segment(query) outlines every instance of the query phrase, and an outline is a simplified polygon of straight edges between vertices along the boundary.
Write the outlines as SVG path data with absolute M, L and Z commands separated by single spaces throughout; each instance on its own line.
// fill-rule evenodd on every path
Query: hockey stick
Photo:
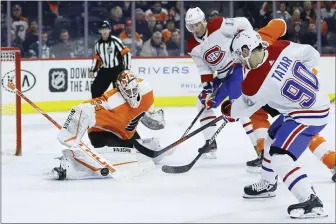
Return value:
M 134 147 L 141 153 L 151 158 L 154 158 L 159 156 L 160 155 L 173 148 L 190 138 L 209 127 L 215 124 L 219 121 L 225 118 L 222 117 L 224 116 L 220 116 L 203 126 L 199 128 L 187 135 L 179 139 L 173 143 L 158 151 L 154 151 L 144 146 L 137 141 L 134 141 Z
M 187 129 L 184 133 L 181 138 L 182 138 L 186 135 L 188 134 L 188 133 L 196 122 L 203 112 L 204 112 L 205 108 L 206 107 L 203 107 L 196 116 Z
M 137 141 L 134 141 L 134 146 L 138 151 L 147 156 L 151 158 L 154 158 L 168 151 L 186 140 L 202 131 L 208 127 L 211 126 L 221 119 L 216 118 L 218 119 L 218 120 L 214 122 L 210 122 L 211 124 L 209 125 L 207 124 L 191 133 L 190 135 L 186 136 L 198 119 L 204 111 L 207 108 L 203 107 L 196 116 L 187 129 L 179 140 L 164 148 L 158 151 L 155 151 L 148 148 L 142 145 Z M 216 95 L 219 90 L 220 86 L 221 88 L 222 82 L 211 95 L 212 97 Z M 186 138 L 186 139 L 183 138 L 187 137 Z
M 181 138 L 183 138 L 191 129 L 201 115 L 204 111 L 206 109 L 205 105 L 199 112 L 189 126 L 182 136 Z M 211 95 L 210 98 L 215 97 L 223 83 L 222 81 L 219 86 L 216 89 Z
M 334 97 L 330 102 L 330 103 L 334 103 L 336 101 L 336 97 Z
M 114 166 L 111 165 L 103 158 L 97 153 L 91 149 L 86 145 L 82 142 L 80 142 L 79 147 L 80 145 L 80 149 L 94 160 L 100 164 L 103 168 L 99 170 L 102 176 L 106 176 L 109 175 L 113 177 L 114 179 L 118 179 L 122 177 L 121 172 L 117 170 Z M 8 86 L 14 93 L 18 95 L 27 102 L 35 109 L 52 123 L 59 129 L 63 127 L 53 119 L 34 103 L 24 95 L 21 91 L 17 89 L 13 83 L 9 82 Z
M 162 166 L 162 171 L 166 173 L 183 173 L 187 172 L 191 169 L 201 156 L 203 153 L 207 152 L 213 141 L 215 141 L 215 140 L 217 136 L 220 132 L 226 125 L 228 122 L 223 116 L 224 121 L 214 134 L 210 140 L 201 148 L 200 147 L 199 152 L 195 159 L 190 163 L 186 165 L 178 166 L 172 166 L 166 165 Z

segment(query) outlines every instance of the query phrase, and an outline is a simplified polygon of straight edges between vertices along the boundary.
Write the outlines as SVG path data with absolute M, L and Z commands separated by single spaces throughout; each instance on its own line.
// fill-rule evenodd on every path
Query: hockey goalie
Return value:
M 101 97 L 86 101 L 72 109 L 57 137 L 60 142 L 68 148 L 63 150 L 60 158 L 60 166 L 53 169 L 52 173 L 55 179 L 61 180 L 68 179 L 78 179 L 102 177 L 96 172 L 99 168 L 93 159 L 89 157 L 82 151 L 77 148 L 82 138 L 87 131 L 91 143 L 97 152 L 110 162 L 109 158 L 124 157 L 126 153 L 132 155 L 133 160 L 140 161 L 148 160 L 153 164 L 161 160 L 165 155 L 158 157 L 153 160 L 137 152 L 133 147 L 133 143 L 136 139 L 153 150 L 160 150 L 159 140 L 156 138 L 141 139 L 136 129 L 140 120 L 147 128 L 154 130 L 159 130 L 164 128 L 165 124 L 164 114 L 163 110 L 155 110 L 154 105 L 154 96 L 153 91 L 147 81 L 137 77 L 132 71 L 124 70 L 117 78 L 117 87 L 104 93 Z

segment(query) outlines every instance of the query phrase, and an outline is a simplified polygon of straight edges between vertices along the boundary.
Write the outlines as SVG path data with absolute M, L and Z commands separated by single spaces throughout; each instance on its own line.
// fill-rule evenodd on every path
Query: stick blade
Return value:
M 175 173 L 175 174 L 188 172 L 190 170 L 191 166 L 188 164 L 189 165 L 179 166 L 171 166 L 165 165 L 161 167 L 163 168 L 161 168 L 163 172 L 168 173 Z

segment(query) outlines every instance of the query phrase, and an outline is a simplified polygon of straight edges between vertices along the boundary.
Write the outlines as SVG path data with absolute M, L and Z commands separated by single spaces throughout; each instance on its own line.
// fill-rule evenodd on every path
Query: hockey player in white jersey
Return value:
M 188 52 L 192 57 L 196 64 L 201 77 L 201 81 L 203 86 L 203 90 L 198 97 L 197 105 L 198 111 L 206 107 L 200 118 L 201 125 L 204 125 L 216 117 L 213 108 L 217 108 L 227 96 L 231 100 L 236 100 L 241 94 L 241 83 L 243 79 L 243 73 L 242 66 L 234 62 L 229 51 L 229 46 L 234 35 L 241 30 L 251 30 L 253 29 L 250 23 L 247 19 L 242 17 L 236 18 L 228 18 L 218 17 L 207 23 L 204 14 L 201 9 L 197 7 L 188 9 L 185 19 L 186 25 L 189 32 L 193 33 L 187 43 L 187 48 Z M 253 135 L 253 128 L 249 118 L 245 118 L 240 120 L 246 133 L 250 138 L 253 146 L 256 146 L 256 140 Z M 217 142 L 214 140 L 208 153 L 204 153 L 202 158 L 216 159 Z M 206 141 L 208 141 L 216 130 L 216 126 L 211 126 L 203 132 Z M 218 74 L 214 77 L 215 71 Z M 216 91 L 216 95 L 212 93 Z
M 279 175 L 300 203 L 289 206 L 287 211 L 292 218 L 310 218 L 326 216 L 323 210 L 323 205 L 310 183 L 306 174 L 296 161 L 307 147 L 312 138 L 324 128 L 328 122 L 330 104 L 328 96 L 320 87 L 318 77 L 312 73 L 312 69 L 317 66 L 319 59 L 319 53 L 309 45 L 302 45 L 286 41 L 277 41 L 266 49 L 263 46 L 260 35 L 254 31 L 243 31 L 234 37 L 230 49 L 236 62 L 242 64 L 250 70 L 242 84 L 243 95 L 233 102 L 226 101 L 221 105 L 222 113 L 233 118 L 248 117 L 261 107 L 267 104 L 282 113 L 268 130 L 269 136 L 265 141 L 265 145 L 261 177 L 260 181 L 244 188 L 244 198 L 263 198 L 274 197 L 277 186 L 277 180 Z

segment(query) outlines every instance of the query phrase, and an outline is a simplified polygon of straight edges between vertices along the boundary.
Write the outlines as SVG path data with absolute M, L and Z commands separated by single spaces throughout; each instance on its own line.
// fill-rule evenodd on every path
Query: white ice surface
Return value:
M 297 202 L 282 182 L 280 182 L 276 197 L 271 199 L 247 200 L 242 198 L 244 186 L 252 183 L 259 179 L 259 175 L 247 173 L 245 169 L 245 161 L 256 158 L 255 152 L 243 130 L 238 124 L 228 124 L 220 134 L 217 141 L 219 147 L 217 160 L 206 161 L 200 160 L 188 173 L 171 175 L 162 172 L 160 167 L 164 164 L 176 164 L 180 165 L 188 163 L 197 155 L 197 150 L 204 142 L 202 134 L 197 135 L 179 146 L 173 155 L 165 158 L 157 168 L 134 179 L 117 181 L 112 179 L 99 180 L 53 181 L 44 179 L 42 174 L 57 165 L 57 161 L 52 158 L 60 156 L 60 150 L 64 148 L 56 140 L 57 130 L 51 123 L 39 114 L 23 116 L 23 156 L 19 157 L 7 156 L 2 156 L 1 202 L 2 222 L 136 222 L 331 222 L 335 223 L 335 184 L 331 180 L 331 172 L 307 150 L 299 160 L 304 166 L 329 216 L 328 218 L 309 220 L 291 220 L 286 212 L 289 205 Z M 158 136 L 163 147 L 178 139 L 183 133 L 197 113 L 196 108 L 165 108 L 167 123 L 165 130 L 151 131 L 140 125 L 138 130 L 142 137 Z M 328 140 L 331 149 L 335 149 L 335 110 L 333 110 L 330 123 L 321 133 Z M 62 124 L 68 113 L 49 113 L 53 118 Z M 10 134 L 2 132 L 2 147 L 9 143 Z

